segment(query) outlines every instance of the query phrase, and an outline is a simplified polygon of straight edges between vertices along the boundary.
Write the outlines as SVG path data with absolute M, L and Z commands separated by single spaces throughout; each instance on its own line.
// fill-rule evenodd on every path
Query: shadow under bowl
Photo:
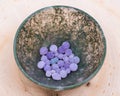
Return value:
M 81 85 L 87 82 L 94 77 L 101 67 L 103 63 L 105 57 L 106 51 L 106 41 L 102 30 L 99 25 L 94 18 L 89 15 L 83 11 L 72 7 L 66 6 L 50 6 L 52 7 L 47 7 L 39 10 L 30 15 L 29 17 L 25 19 L 18 29 L 14 40 L 14 56 L 18 66 L 25 76 L 37 84 L 46 88 L 52 89 L 55 90 L 61 90 L 70 89 Z M 71 49 L 72 49 L 74 54 L 80 57 L 81 61 L 78 65 L 79 67 L 77 71 L 69 74 L 68 77 L 59 81 L 56 81 L 51 78 L 47 78 L 45 75 L 44 71 L 37 68 L 37 64 L 40 59 L 39 50 L 39 48 L 43 46 L 47 46 L 47 47 L 52 44 L 56 44 L 58 46 L 65 41 L 69 41 L 71 45 Z

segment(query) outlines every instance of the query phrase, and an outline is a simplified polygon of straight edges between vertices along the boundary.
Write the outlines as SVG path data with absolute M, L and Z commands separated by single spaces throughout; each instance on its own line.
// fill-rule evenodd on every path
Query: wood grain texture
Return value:
M 23 20 L 29 15 L 33 12 L 39 9 L 47 6 L 56 5 L 67 5 L 71 6 L 76 7 L 85 11 L 91 15 L 98 21 L 102 28 L 104 32 L 107 42 L 107 51 L 106 58 L 104 64 L 102 68 L 99 72 L 89 83 L 90 84 L 85 84 L 82 86 L 74 89 L 58 92 L 59 96 L 119 96 L 120 92 L 120 74 L 119 76 L 120 70 L 120 43 L 119 45 L 120 39 L 120 13 L 119 9 L 120 9 L 119 5 L 120 1 L 118 0 L 91 0 L 93 1 L 87 0 L 61 0 L 43 0 L 35 0 L 37 1 L 29 0 L 1 0 L 0 3 L 0 55 L 0 96 L 58 96 L 52 91 L 51 91 L 41 88 L 27 79 L 19 70 L 14 59 L 13 52 L 13 44 L 14 36 L 18 27 Z

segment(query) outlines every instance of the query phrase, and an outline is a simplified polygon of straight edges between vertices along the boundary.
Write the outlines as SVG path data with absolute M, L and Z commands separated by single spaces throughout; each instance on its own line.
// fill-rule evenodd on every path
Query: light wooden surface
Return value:
M 120 5 L 120 0 L 0 0 L 0 96 L 55 96 L 53 92 L 38 87 L 38 86 L 27 79 L 22 74 L 19 70 L 14 59 L 13 52 L 13 42 L 14 36 L 18 27 L 23 20 L 29 15 L 33 12 L 39 9 L 47 6 L 56 5 L 67 5 L 79 8 L 85 11 L 91 15 L 98 21 L 102 28 L 106 37 L 107 43 L 107 51 L 106 58 L 104 64 L 102 68 L 96 76 L 90 81 L 90 85 L 88 86 L 87 87 L 85 83 L 83 86 L 70 90 L 63 91 L 58 93 L 61 96 L 119 96 L 120 94 L 120 8 L 119 3 Z

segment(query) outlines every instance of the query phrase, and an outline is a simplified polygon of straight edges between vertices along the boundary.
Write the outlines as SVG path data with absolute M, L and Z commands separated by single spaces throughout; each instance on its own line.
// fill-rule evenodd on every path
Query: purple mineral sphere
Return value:
M 60 73 L 60 74 L 62 78 L 66 78 L 67 76 L 67 72 L 65 70 L 61 70 Z
M 50 51 L 53 52 L 57 52 L 57 46 L 55 45 L 51 45 L 50 47 Z
M 45 65 L 44 67 L 44 71 L 50 71 L 51 70 L 51 66 L 49 65 Z
M 63 60 L 59 60 L 57 64 L 58 64 L 59 68 L 60 67 L 64 66 L 64 61 Z
M 53 73 L 52 76 L 53 80 L 61 80 L 61 75 L 57 73 Z
M 69 68 L 70 64 L 69 63 L 65 63 L 64 66 L 65 69 Z
M 65 54 L 65 49 L 61 46 L 58 48 L 58 52 L 63 54 L 64 52 Z
M 74 63 L 70 64 L 70 70 L 73 71 L 77 71 L 78 67 L 78 65 Z
M 42 55 L 41 60 L 44 61 L 48 60 L 47 57 L 48 56 Z
M 68 68 L 67 67 L 66 71 L 68 74 L 72 71 Z
M 51 77 L 52 74 L 51 71 L 46 71 L 46 77 Z
M 43 61 L 39 61 L 37 65 L 38 68 L 40 69 L 44 68 L 45 64 L 45 62 Z
M 47 56 L 48 59 L 50 59 L 54 58 L 54 53 L 52 52 L 48 52 L 46 56 Z
M 69 56 L 72 54 L 72 50 L 71 49 L 67 49 L 65 52 L 66 55 Z
M 52 67 L 53 70 L 59 69 L 59 68 L 58 64 L 53 64 Z
M 64 62 L 69 62 L 69 57 L 68 56 L 64 56 L 63 58 Z
M 69 42 L 67 41 L 66 41 L 62 43 L 62 46 L 64 49 L 68 49 L 70 46 Z
M 50 61 L 49 60 L 45 60 L 47 61 L 44 61 L 46 65 L 50 65 Z
M 58 56 L 56 56 L 60 59 L 63 59 L 64 55 L 62 54 L 58 54 Z
M 74 59 L 74 63 L 79 63 L 80 62 L 80 58 L 77 56 L 75 56 Z
M 48 50 L 47 47 L 41 47 L 40 50 L 40 54 L 43 55 L 47 54 Z

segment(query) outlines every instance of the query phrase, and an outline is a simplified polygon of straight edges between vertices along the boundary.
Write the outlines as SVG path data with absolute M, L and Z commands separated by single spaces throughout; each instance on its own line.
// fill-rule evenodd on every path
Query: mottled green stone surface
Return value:
M 46 87 L 53 88 L 57 90 L 61 90 L 74 87 L 82 84 L 86 82 L 94 76 L 100 68 L 101 67 L 104 60 L 106 48 L 105 43 L 105 39 L 104 37 L 101 29 L 97 22 L 90 16 L 84 12 L 80 10 L 71 7 L 63 6 L 56 6 L 52 7 L 48 7 L 38 11 L 33 14 L 26 19 L 19 28 L 15 39 L 14 47 L 15 57 L 18 64 L 23 73 L 30 79 L 37 83 L 38 84 Z M 62 42 L 66 40 L 70 42 L 73 52 L 81 58 L 81 62 L 79 64 L 79 70 L 68 75 L 68 77 L 59 81 L 54 81 L 53 79 L 45 77 L 45 75 L 44 71 L 37 68 L 37 63 L 40 59 L 39 50 L 40 47 L 44 46 L 48 46 L 51 44 L 55 44 L 59 46 Z

